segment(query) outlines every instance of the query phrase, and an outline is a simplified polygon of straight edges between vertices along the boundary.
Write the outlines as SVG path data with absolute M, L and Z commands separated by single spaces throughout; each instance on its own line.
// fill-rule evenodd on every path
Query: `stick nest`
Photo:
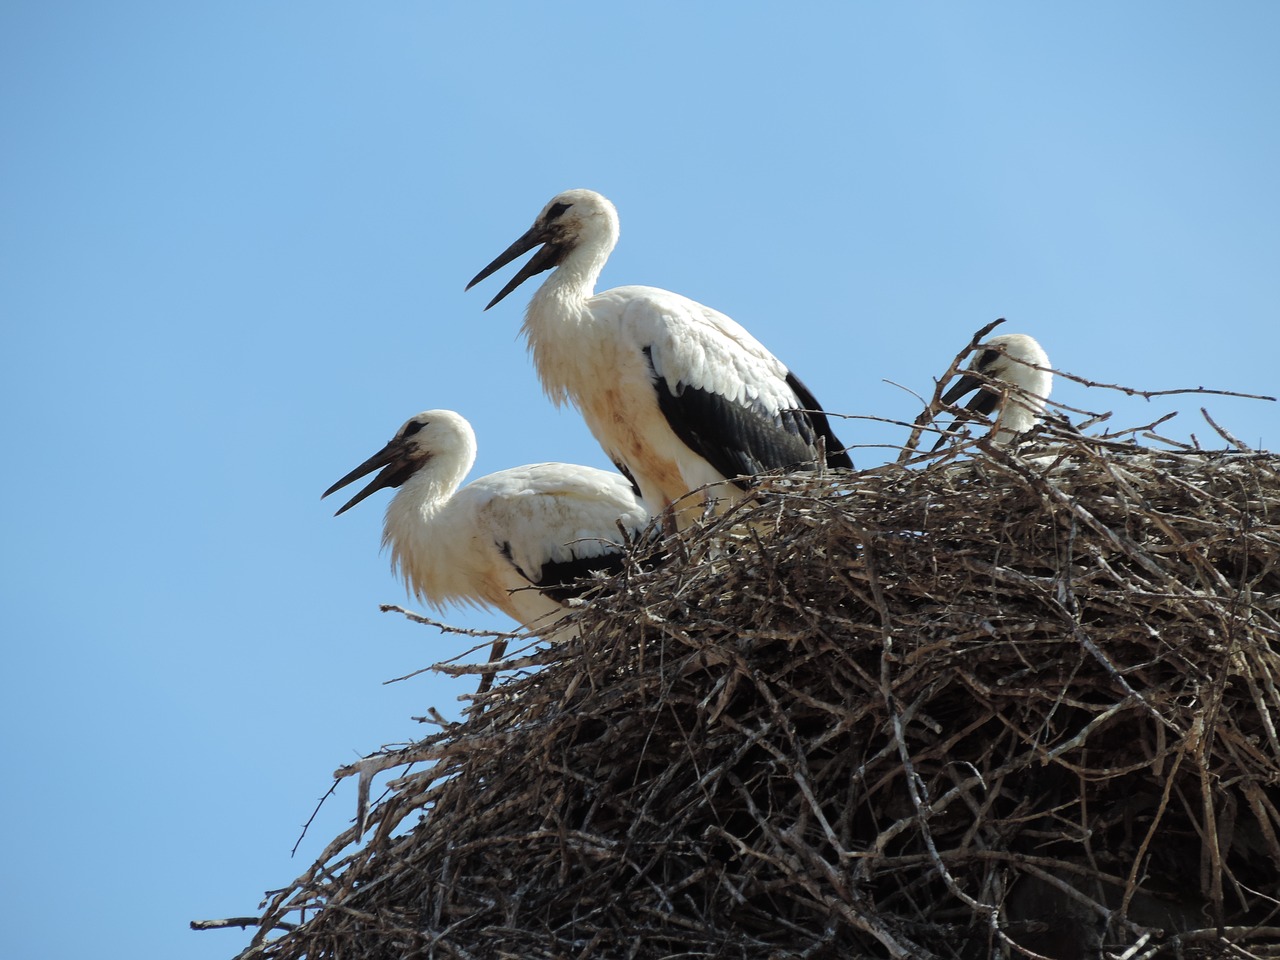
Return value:
M 1280 743 L 1277 739 L 1280 583 L 1280 457 L 1243 450 L 1152 449 L 1061 432 L 1013 452 L 981 444 L 973 456 L 845 475 L 768 481 L 728 514 L 671 541 L 661 567 L 625 571 L 579 612 L 583 639 L 512 662 L 495 688 L 476 697 L 464 720 L 405 749 L 385 751 L 339 774 L 399 773 L 370 811 L 363 846 L 340 855 L 360 834 L 349 830 L 292 886 L 269 897 L 246 958 L 857 958 L 1280 956 Z

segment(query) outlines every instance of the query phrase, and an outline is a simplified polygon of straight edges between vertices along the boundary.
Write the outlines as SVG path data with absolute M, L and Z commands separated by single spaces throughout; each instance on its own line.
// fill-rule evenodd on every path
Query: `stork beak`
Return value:
M 335 483 L 322 495 L 323 499 L 343 487 L 381 468 L 381 472 L 367 485 L 335 512 L 335 516 L 340 515 L 378 490 L 402 485 L 420 465 L 407 456 L 408 447 L 397 438 L 391 441 L 380 451 L 362 463 Z
M 941 402 L 950 405 L 972 391 L 978 392 L 957 414 L 952 424 L 935 443 L 933 451 L 937 450 L 948 440 L 959 425 L 978 416 L 989 417 L 995 412 L 1001 396 L 989 386 L 987 380 L 973 374 L 964 374 L 941 398 Z
M 497 304 L 526 280 L 557 265 L 562 257 L 563 249 L 540 224 L 536 224 L 477 274 L 467 285 L 467 290 L 534 247 L 543 244 L 542 248 L 518 271 L 486 306 L 486 310 Z
M 946 404 L 953 404 L 960 398 L 984 385 L 986 381 L 971 373 L 966 373 L 960 377 L 954 385 L 942 396 L 941 401 Z

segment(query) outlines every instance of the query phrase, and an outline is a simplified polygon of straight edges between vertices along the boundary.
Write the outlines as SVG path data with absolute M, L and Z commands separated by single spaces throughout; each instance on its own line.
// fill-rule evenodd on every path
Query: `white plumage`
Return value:
M 489 303 L 491 307 L 531 276 L 555 268 L 528 304 L 523 327 L 543 387 L 557 405 L 569 400 L 578 407 L 593 434 L 617 466 L 634 480 L 647 504 L 656 514 L 701 485 L 726 482 L 715 495 L 736 498 L 741 478 L 776 469 L 809 469 L 823 450 L 829 467 L 853 466 L 813 395 L 776 357 L 730 317 L 678 294 L 648 286 L 624 286 L 594 294 L 595 283 L 620 234 L 614 205 L 598 193 L 580 189 L 563 192 L 550 201 L 527 232 L 471 280 L 468 289 L 528 250 L 542 246 Z
M 1049 358 L 1041 346 L 1033 337 L 1023 334 L 1005 334 L 992 337 L 977 347 L 977 355 L 966 372 L 942 397 L 942 402 L 951 404 L 972 391 L 979 391 L 966 406 L 962 420 L 979 414 L 993 419 L 992 438 L 997 443 L 1007 443 L 1034 427 L 1043 414 L 1053 381 Z
M 337 511 L 339 515 L 375 491 L 387 487 L 398 488 L 385 513 L 383 545 L 390 548 L 393 568 L 415 596 L 439 609 L 449 602 L 494 607 L 527 627 L 541 628 L 564 614 L 567 601 L 586 585 L 578 580 L 593 570 L 615 570 L 621 567 L 621 528 L 634 538 L 645 527 L 649 515 L 626 480 L 613 472 L 563 463 L 530 464 L 493 473 L 458 488 L 475 461 L 475 434 L 466 419 L 449 410 L 430 410 L 409 419 L 385 447 L 330 487 L 325 496 L 379 469 L 379 475 Z

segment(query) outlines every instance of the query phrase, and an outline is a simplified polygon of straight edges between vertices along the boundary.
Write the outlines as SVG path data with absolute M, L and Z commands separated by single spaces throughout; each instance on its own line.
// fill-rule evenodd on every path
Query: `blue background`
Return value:
M 0 953 L 7 957 L 230 957 L 248 942 L 242 931 L 191 933 L 188 920 L 252 913 L 263 893 L 296 877 L 354 814 L 354 784 L 342 784 L 292 858 L 289 853 L 336 766 L 427 732 L 411 720 L 433 706 L 453 718 L 475 679 L 387 681 L 464 650 L 467 642 L 376 609 L 406 598 L 377 551 L 384 494 L 337 520 L 319 494 L 422 408 L 453 407 L 473 421 L 481 443 L 475 475 L 540 459 L 608 465 L 577 416 L 545 401 L 516 332 L 532 283 L 486 314 L 481 310 L 510 272 L 465 295 L 465 282 L 521 233 L 554 192 L 581 185 L 602 191 L 619 205 L 624 233 L 601 284 L 652 283 L 729 312 L 798 372 L 830 411 L 911 420 L 917 400 L 977 328 L 999 316 L 1043 341 L 1056 367 L 1099 381 L 1156 390 L 1200 386 L 1274 394 L 1280 261 L 1280 7 L 1270 3 L 553 4 L 37 2 L 0 6 L 0 396 L 4 434 L 0 699 L 8 860 L 0 876 Z M 1221 447 L 1198 407 L 1252 445 L 1275 446 L 1278 408 L 1266 402 L 1183 396 L 1149 402 L 1059 381 L 1054 398 L 1133 427 L 1180 409 L 1165 434 Z M 863 468 L 888 460 L 904 429 L 857 419 L 837 427 Z M 446 618 L 462 626 L 505 627 L 502 617 L 455 609 Z

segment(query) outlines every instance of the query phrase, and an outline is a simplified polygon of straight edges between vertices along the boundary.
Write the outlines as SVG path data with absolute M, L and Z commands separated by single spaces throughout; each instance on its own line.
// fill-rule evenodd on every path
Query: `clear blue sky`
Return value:
M 544 400 L 516 331 L 532 285 L 483 314 L 500 281 L 464 294 L 465 282 L 526 228 L 545 201 L 565 187 L 594 187 L 619 205 L 624 234 L 602 282 L 662 285 L 729 312 L 791 365 L 834 412 L 911 419 L 917 402 L 887 380 L 924 391 L 975 329 L 998 316 L 1041 339 L 1056 366 L 1086 377 L 1151 389 L 1204 386 L 1274 394 L 1280 295 L 1280 6 L 1270 3 L 755 4 L 94 3 L 18 0 L 0 7 L 0 382 L 4 435 L 0 703 L 9 855 L 0 877 L 0 956 L 229 958 L 248 942 L 241 931 L 189 933 L 187 920 L 253 912 L 263 892 L 297 876 L 354 812 L 354 787 L 342 786 L 292 860 L 289 851 L 335 766 L 425 732 L 409 719 L 433 705 L 452 717 L 474 680 L 384 682 L 462 650 L 460 642 L 376 609 L 406 599 L 378 551 L 382 496 L 337 519 L 318 495 L 420 409 L 451 406 L 471 419 L 481 440 L 477 474 L 540 459 L 607 465 L 579 419 Z M 1149 403 L 1060 383 L 1056 398 L 1132 425 L 1181 409 L 1169 434 L 1210 438 L 1199 405 L 1246 441 L 1276 447 L 1277 405 L 1191 396 Z M 851 421 L 839 433 L 853 444 L 890 442 L 902 433 Z M 502 626 L 503 619 L 460 609 L 448 619 L 462 626 Z M 854 452 L 860 467 L 889 458 L 874 446 Z

